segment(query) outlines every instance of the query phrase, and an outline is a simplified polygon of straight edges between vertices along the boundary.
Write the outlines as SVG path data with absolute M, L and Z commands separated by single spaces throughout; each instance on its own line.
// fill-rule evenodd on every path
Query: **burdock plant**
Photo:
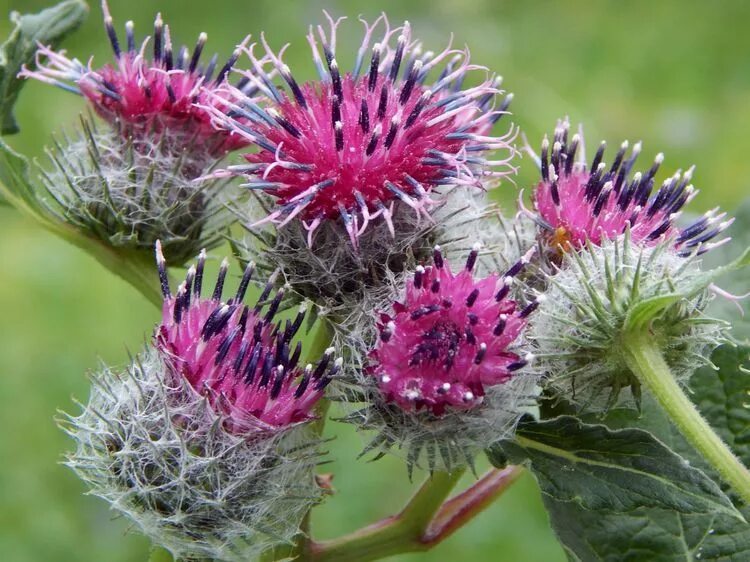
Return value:
M 587 161 L 583 137 L 562 120 L 538 153 L 526 148 L 542 174 L 516 212 L 506 213 L 489 199 L 488 190 L 517 171 L 516 126 L 500 126 L 511 104 L 498 76 L 472 61 L 467 47 L 429 51 L 413 34 L 411 23 L 392 26 L 385 14 L 364 26 L 364 38 L 349 54 L 338 33 L 343 17 L 310 27 L 307 37 L 317 78 L 305 82 L 283 62 L 289 45 L 274 49 L 278 37 L 248 36 L 224 63 L 204 57 L 205 33 L 190 47 L 175 48 L 169 28 L 158 14 L 151 37 L 137 42 L 131 21 L 118 34 L 105 1 L 101 7 L 114 61 L 101 67 L 69 58 L 55 44 L 83 18 L 84 6 L 74 0 L 37 15 L 15 16 L 16 30 L 0 50 L 3 131 L 13 132 L 12 103 L 26 77 L 83 95 L 91 111 L 74 134 L 57 136 L 32 182 L 26 159 L 0 144 L 0 178 L 5 199 L 49 229 L 91 252 L 161 307 L 161 318 L 144 348 L 124 366 L 102 367 L 92 375 L 91 393 L 77 414 L 63 415 L 61 424 L 76 443 L 66 462 L 87 485 L 162 549 L 153 553 L 181 560 L 366 561 L 433 547 L 475 517 L 527 470 L 537 479 L 553 526 L 571 560 L 744 560 L 750 549 L 750 474 L 748 470 L 748 344 L 713 300 L 741 301 L 720 284 L 750 262 L 748 249 L 725 234 L 744 232 L 718 208 L 691 218 L 693 167 L 662 178 L 663 155 L 637 172 L 641 142 L 608 154 L 603 143 Z M 336 492 L 326 471 L 329 415 L 351 423 L 363 437 L 362 457 L 373 462 L 391 453 L 402 459 L 405 479 L 425 472 L 425 480 L 399 513 L 330 541 L 313 538 L 315 508 Z M 210 288 L 211 248 L 226 238 L 236 251 L 242 274 L 223 261 Z M 166 266 L 185 266 L 198 255 L 178 285 L 171 280 Z M 463 475 L 474 478 L 465 490 L 449 497 Z M 484 453 L 495 468 L 478 477 Z

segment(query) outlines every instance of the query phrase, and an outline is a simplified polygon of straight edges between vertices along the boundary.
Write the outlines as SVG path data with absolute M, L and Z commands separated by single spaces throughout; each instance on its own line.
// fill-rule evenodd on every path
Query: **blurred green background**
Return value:
M 624 139 L 644 140 L 644 167 L 659 150 L 667 154 L 663 176 L 681 166 L 697 163 L 696 184 L 702 191 L 693 208 L 700 211 L 719 204 L 731 209 L 748 191 L 750 143 L 750 2 L 686 1 L 517 2 L 489 0 L 343 1 L 214 0 L 210 3 L 180 0 L 111 0 L 111 6 L 119 31 L 127 19 L 133 19 L 140 35 L 148 33 L 155 11 L 162 11 L 177 42 L 192 43 L 200 31 L 209 32 L 209 50 L 227 54 L 244 35 L 265 30 L 274 46 L 292 42 L 286 58 L 300 79 L 313 76 L 304 36 L 308 23 L 322 20 L 321 8 L 352 17 L 339 39 L 339 54 L 359 46 L 357 14 L 373 19 L 382 8 L 394 21 L 407 19 L 429 47 L 441 47 L 452 30 L 459 44 L 468 43 L 476 61 L 506 76 L 505 86 L 515 93 L 514 117 L 535 147 L 563 114 L 584 123 L 590 147 L 606 138 L 612 145 Z M 157 318 L 157 311 L 127 285 L 101 268 L 88 256 L 28 223 L 9 208 L 0 208 L 0 434 L 0 559 L 10 562 L 53 561 L 145 561 L 149 546 L 98 499 L 83 496 L 83 485 L 59 462 L 70 444 L 52 421 L 57 408 L 73 410 L 71 396 L 86 399 L 88 386 L 85 373 L 101 360 L 121 365 L 126 359 L 126 346 L 137 351 Z M 505 562 L 557 562 L 565 559 L 549 528 L 535 483 L 527 476 L 484 514 L 431 553 L 393 558 L 402 561 L 474 560 Z M 340 493 L 315 513 L 314 530 L 319 537 L 334 537 L 397 510 L 411 490 L 404 467 L 392 457 L 370 464 L 355 461 L 362 440 L 348 428 L 331 424 L 334 482 Z M 40 155 L 51 131 L 72 124 L 83 105 L 77 97 L 34 82 L 23 91 L 17 113 L 23 133 L 7 140 L 28 155 Z M 84 61 L 91 54 L 99 64 L 110 57 L 97 4 L 86 25 L 65 44 L 69 52 Z M 0 12 L 40 10 L 48 3 L 43 0 L 0 0 Z M 527 186 L 534 176 L 533 164 L 526 158 L 517 185 Z M 501 188 L 505 200 L 514 199 L 516 189 L 510 183 Z M 0 35 L 7 35 L 7 21 L 1 21 Z

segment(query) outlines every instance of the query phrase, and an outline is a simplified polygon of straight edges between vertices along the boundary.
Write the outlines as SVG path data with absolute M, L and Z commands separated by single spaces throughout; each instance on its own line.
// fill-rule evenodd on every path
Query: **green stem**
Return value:
M 675 379 L 659 350 L 646 330 L 642 332 L 631 332 L 624 335 L 622 351 L 627 364 L 640 381 L 646 385 L 685 437 L 706 459 L 743 499 L 746 503 L 750 504 L 750 472 L 732 452 L 701 415 Z
M 468 488 L 445 502 L 436 514 L 422 538 L 420 542 L 429 548 L 443 541 L 486 509 L 506 491 L 524 472 L 524 468 L 520 466 L 509 466 L 503 469 L 491 469 L 483 477 Z
M 305 516 L 300 528 L 300 532 L 294 545 L 275 548 L 263 554 L 261 562 L 287 559 L 306 560 L 311 547 L 310 530 L 311 509 Z M 324 318 L 319 318 L 317 329 L 312 340 L 307 347 L 306 359 L 310 363 L 315 363 L 331 345 L 332 339 L 332 330 L 328 321 Z M 315 407 L 316 419 L 310 422 L 310 427 L 314 435 L 321 436 L 324 430 L 330 403 L 326 398 L 322 398 Z
M 307 348 L 306 358 L 309 363 L 315 363 L 324 354 L 325 350 L 331 346 L 333 336 L 331 327 L 326 318 L 319 318 L 318 323 L 318 327 L 312 340 Z M 318 436 L 322 435 L 326 420 L 327 413 L 330 405 L 330 401 L 323 397 L 318 403 L 315 409 L 317 419 L 311 423 L 311 426 Z
M 161 547 L 155 546 L 151 551 L 148 562 L 172 562 L 173 558 L 169 552 Z
M 388 518 L 343 537 L 337 539 L 311 544 L 307 559 L 316 562 L 344 562 L 351 561 L 366 562 L 405 552 L 430 549 L 431 544 L 422 542 L 423 537 L 441 506 L 464 472 L 463 468 L 452 473 L 435 472 L 427 479 L 400 514 Z

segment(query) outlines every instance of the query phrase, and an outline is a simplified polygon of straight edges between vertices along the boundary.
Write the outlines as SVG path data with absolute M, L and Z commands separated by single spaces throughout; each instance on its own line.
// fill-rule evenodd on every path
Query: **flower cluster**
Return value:
M 19 73 L 83 95 L 105 126 L 84 118 L 79 136 L 48 151 L 53 166 L 41 175 L 54 204 L 37 197 L 56 219 L 106 247 L 106 261 L 140 271 L 144 250 L 156 249 L 163 315 L 150 344 L 125 370 L 106 369 L 95 377 L 89 404 L 63 424 L 78 443 L 68 462 L 91 488 L 177 557 L 188 559 L 248 560 L 300 539 L 302 519 L 324 494 L 315 477 L 326 397 L 344 403 L 346 421 L 373 435 L 361 455 L 403 451 L 410 475 L 414 467 L 451 472 L 473 464 L 476 455 L 494 441 L 511 439 L 523 414 L 540 415 L 539 395 L 598 412 L 641 396 L 641 383 L 623 348 L 635 316 L 681 384 L 722 340 L 725 326 L 705 316 L 715 274 L 702 271 L 700 255 L 728 239 L 716 239 L 733 222 L 715 208 L 685 227 L 678 218 L 693 197 L 692 168 L 675 173 L 654 190 L 662 154 L 646 172 L 633 172 L 642 145 L 623 143 L 608 165 L 603 142 L 587 164 L 581 133 L 571 135 L 568 120 L 559 122 L 551 142 L 545 137 L 537 160 L 542 178 L 533 188 L 532 205 L 508 221 L 486 197 L 486 189 L 513 172 L 515 127 L 499 137 L 492 131 L 513 100 L 500 89 L 501 79 L 471 62 L 468 49 L 423 50 L 408 22 L 392 28 L 385 15 L 367 24 L 350 73 L 338 68 L 337 35 L 342 18 L 311 28 L 307 36 L 318 78 L 301 84 L 268 41 L 241 43 L 225 64 L 201 63 L 206 36 L 201 34 L 193 50 L 174 51 L 169 28 L 157 14 L 153 35 L 137 46 L 131 21 L 122 46 L 104 0 L 104 24 L 116 61 L 97 69 L 40 45 L 36 69 Z M 173 293 L 166 265 L 182 265 L 202 248 L 220 242 L 234 219 L 242 222 L 253 239 L 231 242 L 245 268 L 235 293 L 223 297 L 229 264 L 222 262 L 213 291 L 204 292 L 205 249 Z M 301 330 L 311 300 L 329 348 L 305 365 Z M 257 271 L 270 273 L 253 305 L 244 303 Z M 228 151 L 251 148 L 239 163 L 219 166 Z M 223 186 L 239 178 L 243 192 L 222 194 Z M 243 54 L 250 70 L 235 68 Z M 285 311 L 304 300 L 296 315 Z
M 672 240 L 677 251 L 684 256 L 703 253 L 727 240 L 710 242 L 731 224 L 731 220 L 724 221 L 726 214 L 714 209 L 685 228 L 678 228 L 676 221 L 682 209 L 697 193 L 690 183 L 693 172 L 692 167 L 684 173 L 678 172 L 666 180 L 656 192 L 652 194 L 656 174 L 663 160 L 662 153 L 657 155 L 653 164 L 646 172 L 630 174 L 641 151 L 641 143 L 636 143 L 628 154 L 629 142 L 623 141 L 610 166 L 603 161 L 606 144 L 601 143 L 588 169 L 581 147 L 583 139 L 579 133 L 569 137 L 569 122 L 565 120 L 559 123 L 555 131 L 551 152 L 548 137 L 543 140 L 539 161 L 542 179 L 534 191 L 534 218 L 552 249 L 566 251 L 571 247 L 580 248 L 588 241 L 600 245 L 604 239 L 613 239 L 623 234 L 627 228 L 634 243 L 652 246 L 663 240 Z

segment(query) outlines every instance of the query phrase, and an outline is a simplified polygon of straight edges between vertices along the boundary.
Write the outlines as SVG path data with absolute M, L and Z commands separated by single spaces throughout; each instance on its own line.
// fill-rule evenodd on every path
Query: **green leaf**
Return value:
M 649 322 L 659 315 L 667 308 L 673 304 L 689 295 L 671 294 L 662 295 L 641 301 L 630 309 L 626 318 L 624 326 L 624 330 L 639 330 L 647 326 Z
M 747 368 L 750 364 L 750 346 L 739 346 L 723 345 L 716 350 L 712 356 L 712 361 L 718 370 L 705 367 L 696 371 L 691 380 L 692 398 L 706 419 L 733 451 L 746 465 L 750 465 L 750 373 Z
M 80 26 L 87 16 L 88 10 L 87 6 L 82 0 L 69 0 L 35 14 L 21 14 L 12 11 L 10 18 L 14 28 L 7 40 L 0 47 L 0 134 L 4 135 L 17 133 L 19 129 L 13 116 L 13 107 L 25 80 L 18 79 L 17 75 L 23 65 L 33 65 L 38 43 L 55 47 L 68 35 Z
M 716 282 L 731 291 L 746 293 L 749 288 L 746 273 L 740 270 L 750 265 L 750 198 L 740 206 L 735 214 L 735 221 L 727 232 L 731 242 L 709 252 L 704 259 L 705 275 L 696 278 L 693 288 L 695 292 L 704 290 L 709 284 Z M 630 330 L 643 330 L 651 320 L 659 315 L 671 305 L 688 296 L 691 291 L 685 293 L 661 295 L 638 303 L 629 312 L 623 329 Z M 747 314 L 743 317 L 734 303 L 727 299 L 716 299 L 719 301 L 712 306 L 712 312 L 720 318 L 739 325 L 733 336 L 750 341 L 750 306 L 746 303 L 744 309 Z
M 579 503 L 559 500 L 551 494 L 545 494 L 544 499 L 553 526 L 570 560 L 583 562 L 633 560 L 656 560 L 668 562 L 685 562 L 697 560 L 732 561 L 742 562 L 750 560 L 750 525 L 736 517 L 718 513 L 692 514 L 645 506 L 626 512 L 609 509 L 587 510 Z M 692 396 L 702 413 L 743 462 L 750 465 L 750 412 L 746 406 L 750 397 L 750 376 L 740 365 L 749 361 L 750 347 L 734 347 L 727 345 L 719 348 L 711 357 L 718 371 L 705 367 L 696 372 L 691 381 Z M 641 414 L 626 409 L 614 410 L 602 421 L 613 431 L 636 426 L 652 434 L 692 466 L 713 478 L 718 477 L 686 441 L 651 396 L 645 395 Z M 750 506 L 739 509 L 746 520 L 750 520 Z M 557 413 L 564 409 L 558 405 Z
M 672 305 L 685 298 L 704 290 L 715 281 L 730 275 L 743 276 L 738 272 L 750 264 L 750 248 L 744 248 L 739 256 L 727 263 L 707 268 L 704 274 L 697 277 L 683 293 L 669 293 L 641 301 L 630 309 L 624 323 L 624 330 L 639 331 L 647 327 L 651 321 Z M 747 289 L 747 281 L 744 288 Z
M 720 513 L 740 518 L 731 502 L 716 484 L 700 470 L 693 467 L 646 431 L 635 429 L 612 430 L 603 425 L 587 424 L 572 416 L 561 416 L 555 419 L 538 422 L 527 422 L 520 425 L 515 440 L 497 442 L 487 454 L 494 465 L 509 463 L 528 465 L 537 479 L 544 495 L 553 498 L 555 502 L 571 503 L 587 510 L 603 510 L 613 512 L 628 512 L 641 507 L 657 507 L 687 514 L 700 513 Z
M 556 533 L 570 561 L 589 562 L 651 561 L 668 562 L 719 561 L 726 562 L 745 562 L 750 559 L 750 527 L 735 518 L 719 515 L 687 515 L 665 510 L 641 508 L 628 513 L 616 513 L 604 511 L 588 511 L 575 504 L 544 500 Z M 743 515 L 750 518 L 750 510 L 744 509 Z

